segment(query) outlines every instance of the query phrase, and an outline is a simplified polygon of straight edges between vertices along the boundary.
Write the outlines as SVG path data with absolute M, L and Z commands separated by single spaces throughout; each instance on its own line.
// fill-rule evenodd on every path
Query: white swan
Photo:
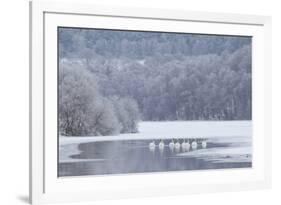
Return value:
M 172 140 L 169 144 L 169 147 L 171 151 L 173 151 L 175 146 L 175 144 L 173 140 L 172 138 Z
M 164 147 L 165 145 L 162 139 L 159 144 L 159 148 L 160 150 L 164 150 Z
M 178 140 L 175 144 L 175 148 L 176 152 L 179 152 L 180 150 L 180 144 Z
M 149 147 L 150 151 L 154 151 L 156 146 L 154 141 L 153 141 L 149 143 Z
M 202 145 L 203 150 L 204 149 L 207 148 L 207 141 L 205 140 L 203 140 L 201 145 Z
M 186 151 L 186 145 L 185 138 L 181 145 L 183 153 L 184 152 Z
M 197 149 L 197 145 L 198 146 L 196 141 L 193 141 L 191 145 L 192 149 Z

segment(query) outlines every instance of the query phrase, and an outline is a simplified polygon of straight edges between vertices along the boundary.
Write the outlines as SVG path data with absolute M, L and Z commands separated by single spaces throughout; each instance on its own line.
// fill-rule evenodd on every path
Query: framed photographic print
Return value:
M 30 199 L 33 204 L 61 202 L 166 195 L 242 190 L 270 187 L 271 181 L 271 56 L 271 22 L 270 17 L 246 15 L 131 8 L 114 8 L 83 4 L 55 3 L 37 1 L 30 3 L 30 165 Z

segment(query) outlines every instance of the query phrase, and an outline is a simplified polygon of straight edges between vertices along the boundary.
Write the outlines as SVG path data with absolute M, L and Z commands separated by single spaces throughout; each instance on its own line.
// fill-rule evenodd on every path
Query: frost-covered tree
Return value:
M 59 28 L 60 58 L 82 63 L 84 69 L 88 71 L 88 74 L 93 76 L 99 88 L 99 95 L 106 99 L 110 99 L 117 119 L 120 132 L 133 132 L 133 125 L 129 126 L 129 122 L 134 124 L 134 119 L 128 120 L 131 116 L 126 109 L 131 106 L 124 106 L 126 99 L 134 100 L 136 106 L 132 106 L 132 110 L 139 110 L 142 120 L 151 121 L 184 120 L 251 120 L 251 94 L 252 90 L 251 85 L 252 78 L 251 63 L 251 38 L 239 36 L 225 36 L 152 32 L 113 31 L 93 29 L 77 29 Z M 113 100 L 111 96 L 116 96 L 117 100 Z
M 131 98 L 122 98 L 114 96 L 114 97 L 110 98 L 113 103 L 115 112 L 121 127 L 121 133 L 134 133 L 138 132 L 138 123 L 140 119 L 139 109 L 137 104 L 136 101 Z
M 98 105 L 95 110 L 96 111 L 95 116 L 88 120 L 92 123 L 92 125 L 94 132 L 91 134 L 98 135 L 114 135 L 119 134 L 121 127 L 117 117 L 114 111 L 114 108 L 111 102 L 111 101 L 106 98 L 100 96 L 98 101 Z
M 59 80 L 59 120 L 60 134 L 65 135 L 77 136 L 86 135 L 105 135 L 119 133 L 119 125 L 116 117 L 114 113 L 112 104 L 107 100 L 101 97 L 98 91 L 96 80 L 83 66 L 82 62 L 70 62 L 66 60 L 61 60 L 59 67 L 60 71 Z

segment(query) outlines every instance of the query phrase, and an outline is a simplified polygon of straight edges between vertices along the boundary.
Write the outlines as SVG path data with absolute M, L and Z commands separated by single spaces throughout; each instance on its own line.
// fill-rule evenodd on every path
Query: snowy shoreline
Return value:
M 196 121 L 190 122 L 186 121 L 182 122 L 175 121 L 173 122 L 141 122 L 139 126 L 139 133 L 131 134 L 122 134 L 115 136 L 83 136 L 79 137 L 69 136 L 59 136 L 59 163 L 90 161 L 102 161 L 106 159 L 75 159 L 70 156 L 81 154 L 81 150 L 79 150 L 79 144 L 94 142 L 126 140 L 145 140 L 168 139 L 177 138 L 181 139 L 186 138 L 204 138 L 213 139 L 212 141 L 216 142 L 239 143 L 251 143 L 252 129 L 252 125 L 251 121 L 211 121 L 213 122 Z M 251 147 L 243 148 L 221 149 L 215 149 L 199 150 L 188 153 L 184 153 L 178 156 L 191 156 L 199 158 L 205 158 L 206 160 L 219 162 L 236 161 L 249 161 L 252 159 L 244 157 L 251 153 Z M 235 156 L 229 158 L 223 157 L 234 154 Z
M 179 138 L 181 139 L 186 138 L 207 138 L 228 137 L 233 138 L 240 137 L 250 138 L 252 134 L 252 121 L 188 121 L 174 121 L 170 122 L 143 122 L 139 123 L 139 133 L 129 134 L 122 134 L 114 136 L 78 136 L 80 137 L 72 136 L 59 136 L 59 144 L 62 145 L 82 143 L 103 141 L 132 140 L 166 139 Z

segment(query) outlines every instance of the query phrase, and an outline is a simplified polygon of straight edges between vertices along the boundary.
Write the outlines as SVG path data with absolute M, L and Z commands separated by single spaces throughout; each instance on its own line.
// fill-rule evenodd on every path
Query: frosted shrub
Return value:
M 119 133 L 119 124 L 113 110 L 111 102 L 101 96 L 98 91 L 98 87 L 95 78 L 77 62 L 76 63 L 65 61 L 61 61 L 60 64 L 59 89 L 59 110 L 60 134 L 70 136 L 93 135 L 106 135 Z

